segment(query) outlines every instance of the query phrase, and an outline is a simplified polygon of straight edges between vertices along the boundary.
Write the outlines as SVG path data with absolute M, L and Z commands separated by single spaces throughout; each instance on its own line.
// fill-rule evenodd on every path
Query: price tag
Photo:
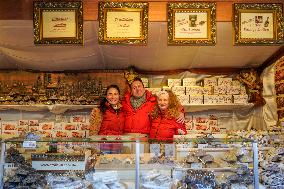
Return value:
M 160 155 L 160 144 L 150 144 L 150 153 L 152 157 L 155 156 L 153 157 L 158 156 Z
M 191 168 L 194 169 L 201 169 L 202 167 L 202 163 L 191 163 Z
M 36 141 L 24 141 L 23 144 L 23 148 L 36 148 Z
M 174 145 L 172 144 L 165 144 L 165 156 L 168 157 L 173 157 L 175 153 Z
M 15 163 L 5 163 L 4 165 L 4 169 L 11 169 L 16 168 L 14 164 Z
M 208 147 L 208 144 L 198 144 L 198 148 L 204 148 Z

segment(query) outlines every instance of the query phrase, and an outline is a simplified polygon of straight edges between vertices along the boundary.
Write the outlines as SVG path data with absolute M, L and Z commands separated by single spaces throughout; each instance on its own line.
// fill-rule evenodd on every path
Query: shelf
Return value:
M 194 112 L 210 110 L 233 110 L 237 109 L 238 110 L 247 109 L 251 109 L 254 105 L 253 103 L 241 104 L 235 104 L 231 103 L 233 104 L 200 104 L 193 105 L 195 104 L 189 105 L 183 105 L 185 112 Z
M 96 107 L 98 107 L 98 105 L 75 105 L 59 104 L 56 104 L 52 105 L 0 105 L 0 110 L 7 110 L 12 109 L 16 110 L 29 111 L 50 111 L 50 112 L 55 114 L 59 114 L 63 113 L 68 110 L 73 110 L 90 109 Z M 231 110 L 236 109 L 240 110 L 245 109 L 249 109 L 255 106 L 251 103 L 248 104 L 210 104 L 190 105 L 184 105 L 185 112 L 194 112 L 210 110 Z
M 72 105 L 60 104 L 57 104 L 53 105 L 0 105 L 0 110 L 7 110 L 11 109 L 25 111 L 50 111 L 50 112 L 55 114 L 59 114 L 63 113 L 68 110 L 74 110 L 89 109 L 99 106 L 97 105 Z
M 235 150 L 237 148 L 233 148 L 230 147 L 226 148 L 177 148 L 176 150 L 179 152 L 186 152 L 190 151 L 203 150 L 207 152 L 223 152 Z M 267 151 L 271 149 L 273 149 L 273 147 L 259 147 L 259 149 L 257 150 L 262 151 Z M 246 150 L 252 150 L 252 148 L 250 147 L 245 147 Z
M 180 168 L 174 167 L 174 170 L 177 171 L 192 170 L 202 170 L 207 171 L 222 172 L 233 172 L 237 169 L 229 167 L 219 168 Z

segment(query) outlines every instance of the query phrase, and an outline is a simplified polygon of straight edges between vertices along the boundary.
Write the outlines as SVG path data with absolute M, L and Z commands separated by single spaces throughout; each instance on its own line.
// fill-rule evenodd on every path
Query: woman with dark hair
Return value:
M 121 111 L 122 107 L 120 100 L 120 91 L 118 85 L 111 85 L 107 87 L 106 96 L 101 102 L 99 107 L 92 110 L 90 117 L 90 136 L 97 135 L 121 135 L 123 134 L 125 119 L 124 113 Z M 122 143 L 100 143 L 100 149 L 102 153 L 106 154 L 121 153 L 122 147 L 123 147 Z
M 122 106 L 120 102 L 120 91 L 118 86 L 116 85 L 110 85 L 109 87 L 108 85 L 106 92 L 106 96 L 101 102 L 99 107 L 92 110 L 90 117 L 90 136 L 95 135 L 122 135 L 123 133 L 124 127 L 125 117 L 122 111 L 121 110 Z

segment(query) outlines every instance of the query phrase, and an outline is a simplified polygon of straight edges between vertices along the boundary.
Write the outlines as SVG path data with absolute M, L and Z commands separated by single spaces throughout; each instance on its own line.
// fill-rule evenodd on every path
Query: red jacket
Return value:
M 146 90 L 146 102 L 139 107 L 139 108 L 135 110 L 132 106 L 130 100 L 131 95 L 128 91 L 125 95 L 125 97 L 122 102 L 123 108 L 125 115 L 125 123 L 124 132 L 127 133 L 136 133 L 149 134 L 150 128 L 150 115 L 156 103 L 156 98 L 150 92 Z
M 102 121 L 99 133 L 99 135 L 121 135 L 123 134 L 125 119 L 125 117 L 123 112 L 120 108 L 120 110 L 117 114 L 114 109 L 108 105 L 106 110 L 102 115 Z
M 186 129 L 184 124 L 177 123 L 175 118 L 167 116 L 164 114 L 159 113 L 158 117 L 152 120 L 151 131 L 150 129 L 150 134 L 149 138 L 154 139 L 162 140 L 173 139 L 173 135 L 177 135 L 178 133 L 178 129 L 180 129 L 184 131 L 186 135 Z

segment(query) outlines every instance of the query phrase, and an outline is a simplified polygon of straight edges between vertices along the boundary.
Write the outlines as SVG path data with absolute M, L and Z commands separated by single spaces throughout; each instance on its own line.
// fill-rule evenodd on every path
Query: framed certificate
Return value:
M 37 44 L 83 44 L 83 10 L 81 1 L 63 2 L 52 2 L 34 1 L 34 43 Z
M 178 2 L 176 3 L 168 3 L 167 7 L 168 11 L 168 44 L 171 45 L 216 45 L 216 3 L 202 2 Z
M 148 29 L 148 3 L 141 2 L 137 3 L 123 2 L 99 2 L 99 44 L 132 44 L 137 45 L 141 44 L 143 45 L 147 43 Z
M 233 19 L 234 29 L 234 45 L 267 45 L 280 44 L 284 42 L 283 15 L 283 11 L 282 4 L 251 4 L 235 3 L 233 9 L 233 15 L 234 21 Z

